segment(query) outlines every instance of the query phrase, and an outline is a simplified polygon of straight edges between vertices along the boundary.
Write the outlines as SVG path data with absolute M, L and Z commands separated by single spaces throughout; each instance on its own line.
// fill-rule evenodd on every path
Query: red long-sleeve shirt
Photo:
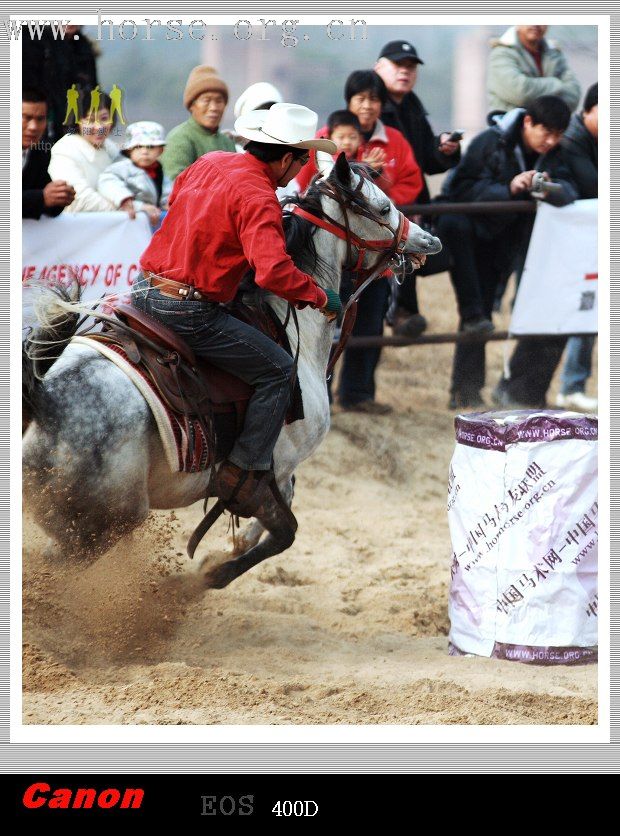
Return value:
M 227 302 L 233 298 L 242 277 L 250 266 L 255 272 L 255 280 L 258 285 L 291 302 L 321 307 L 328 301 L 325 292 L 317 286 L 311 276 L 297 269 L 285 248 L 281 209 L 275 194 L 276 182 L 268 165 L 250 155 L 227 152 L 212 152 L 201 157 L 177 177 L 169 201 L 169 211 L 141 258 L 141 267 L 161 276 L 193 285 L 212 301 Z
M 360 145 L 356 155 L 357 161 L 361 161 L 365 154 L 376 147 L 385 151 L 387 159 L 380 176 L 375 183 L 396 205 L 412 204 L 423 189 L 423 176 L 409 144 L 400 131 L 386 126 L 378 119 L 372 136 L 367 142 Z M 301 191 L 304 191 L 317 171 L 315 151 L 311 151 L 310 160 L 295 178 Z M 317 137 L 326 138 L 330 134 L 325 126 L 317 132 Z

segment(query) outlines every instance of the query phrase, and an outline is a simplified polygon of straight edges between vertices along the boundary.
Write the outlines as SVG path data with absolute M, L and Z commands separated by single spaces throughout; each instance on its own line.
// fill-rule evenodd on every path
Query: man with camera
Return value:
M 539 198 L 558 206 L 572 202 L 577 195 L 568 170 L 561 160 L 558 145 L 570 119 L 570 110 L 563 100 L 555 96 L 541 96 L 525 108 L 515 108 L 494 121 L 492 126 L 474 138 L 461 162 L 444 184 L 443 197 L 450 202 L 508 202 Z M 509 275 L 524 259 L 532 226 L 532 214 L 499 212 L 492 214 L 447 214 L 440 217 L 437 234 L 452 252 L 451 279 L 456 293 L 460 318 L 460 330 L 466 333 L 482 333 L 494 330 L 491 318 L 496 287 L 501 279 Z M 483 406 L 481 391 L 485 376 L 485 346 L 483 342 L 457 344 L 454 358 L 450 407 L 454 408 Z
M 558 407 L 586 412 L 597 412 L 598 400 L 585 394 L 586 382 L 592 371 L 592 352 L 596 335 L 569 338 L 559 335 L 542 341 L 530 338 L 520 338 L 508 365 L 507 375 L 501 378 L 493 394 L 494 402 L 505 408 L 546 407 L 546 395 L 566 345 L 566 359 L 561 377 L 560 390 L 555 401 Z M 560 155 L 570 174 L 579 199 L 589 199 L 598 197 L 598 89 L 595 83 L 587 92 L 581 113 L 573 115 L 560 145 Z

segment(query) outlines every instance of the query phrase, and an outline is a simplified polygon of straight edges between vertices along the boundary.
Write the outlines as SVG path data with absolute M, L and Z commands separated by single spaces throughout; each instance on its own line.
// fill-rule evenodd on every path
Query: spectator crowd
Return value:
M 510 275 L 521 275 L 534 220 L 534 213 L 441 214 L 441 203 L 543 201 L 559 206 L 598 195 L 598 92 L 596 83 L 583 93 L 561 50 L 546 38 L 547 26 L 514 25 L 490 45 L 487 76 L 488 126 L 463 147 L 457 131 L 435 132 L 426 108 L 414 90 L 425 63 L 413 44 L 401 39 L 384 45 L 373 67 L 355 69 L 344 81 L 341 100 L 334 94 L 334 110 L 315 136 L 330 139 L 347 159 L 367 166 L 377 186 L 397 205 L 437 203 L 438 215 L 412 216 L 442 240 L 443 252 L 430 258 L 416 274 L 424 276 L 449 271 L 457 305 L 459 333 L 481 336 L 455 344 L 449 404 L 452 409 L 485 409 L 482 393 L 485 382 L 485 335 L 494 331 L 493 312 Z M 229 101 L 229 88 L 216 69 L 202 64 L 191 70 L 181 97 L 189 117 L 167 133 L 157 122 L 144 120 L 125 125 L 118 87 L 107 93 L 98 88 L 96 48 L 75 25 L 60 40 L 47 33 L 40 41 L 23 38 L 22 149 L 22 217 L 33 219 L 65 213 L 124 211 L 132 218 L 144 212 L 155 233 L 164 220 L 174 180 L 200 158 L 216 150 L 242 154 L 246 140 L 220 129 Z M 520 339 L 491 398 L 501 408 L 543 408 L 552 378 L 565 353 L 557 406 L 595 412 L 598 403 L 584 392 L 592 369 L 593 337 L 555 337 L 544 340 Z M 419 308 L 415 274 L 408 274 L 400 285 L 388 276 L 375 281 L 361 294 L 353 336 L 382 336 L 386 320 L 396 336 L 417 338 L 428 326 Z M 380 348 L 347 348 L 344 355 L 337 394 L 341 409 L 379 415 L 391 412 L 391 407 L 375 400 L 375 384 Z M 234 105 L 235 118 L 283 102 L 282 93 L 266 79 L 245 89 Z M 279 198 L 294 190 L 303 193 L 318 175 L 316 152 L 312 151 L 291 185 L 278 191 Z M 344 304 L 355 287 L 355 275 L 343 270 L 340 294 Z M 426 176 L 445 173 L 441 193 L 432 201 Z M 125 136 L 119 146 L 109 135 L 122 123 Z

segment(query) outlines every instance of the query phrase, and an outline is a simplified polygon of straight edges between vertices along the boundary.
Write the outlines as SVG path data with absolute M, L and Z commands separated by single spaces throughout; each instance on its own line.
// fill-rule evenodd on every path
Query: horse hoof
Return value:
M 204 577 L 205 587 L 213 589 L 221 589 L 226 587 L 236 576 L 233 571 L 230 563 L 223 563 L 207 572 Z

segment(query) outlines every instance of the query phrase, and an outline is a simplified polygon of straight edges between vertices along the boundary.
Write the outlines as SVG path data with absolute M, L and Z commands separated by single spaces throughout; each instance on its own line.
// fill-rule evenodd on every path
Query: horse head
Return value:
M 340 203 L 341 212 L 347 211 L 347 226 L 357 237 L 366 241 L 395 241 L 398 230 L 402 230 L 404 237 L 398 251 L 414 256 L 415 267 L 425 262 L 425 257 L 440 252 L 442 248 L 440 240 L 411 221 L 407 221 L 403 230 L 403 215 L 374 182 L 368 168 L 359 164 L 350 165 L 342 152 L 335 163 L 329 155 L 319 151 L 317 155 L 317 166 L 322 176 L 323 187 L 319 186 L 323 193 Z M 370 246 L 366 250 L 363 267 L 369 268 L 379 260 L 381 249 Z M 340 201 L 335 193 L 341 196 Z

